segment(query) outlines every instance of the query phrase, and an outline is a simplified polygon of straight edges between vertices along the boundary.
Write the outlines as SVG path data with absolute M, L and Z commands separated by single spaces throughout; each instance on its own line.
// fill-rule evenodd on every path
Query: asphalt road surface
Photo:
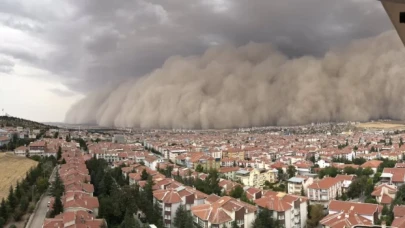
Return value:
M 48 208 L 48 205 L 47 205 L 51 197 L 48 194 L 49 189 L 44 195 L 44 196 L 41 201 L 40 201 L 37 209 L 34 213 L 33 218 L 31 224 L 26 228 L 41 228 L 46 217 L 47 212 Z M 57 169 L 55 168 L 53 171 L 49 180 L 51 182 L 53 182 L 55 177 L 55 173 Z
M 38 208 L 35 212 L 31 223 L 29 227 L 27 228 L 41 228 L 45 219 L 48 207 L 47 206 L 48 201 L 50 200 L 50 196 L 46 195 L 45 195 L 40 202 Z

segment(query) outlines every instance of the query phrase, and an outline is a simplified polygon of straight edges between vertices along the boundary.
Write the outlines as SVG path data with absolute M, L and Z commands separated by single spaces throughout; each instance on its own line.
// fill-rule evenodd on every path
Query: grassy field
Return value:
M 9 190 L 10 185 L 14 186 L 18 180 L 22 179 L 26 176 L 26 172 L 32 167 L 35 167 L 37 164 L 37 162 L 27 158 L 15 156 L 11 154 L 5 153 L 0 153 L 0 201 L 3 197 L 7 197 Z
M 356 126 L 356 127 L 370 129 L 383 129 L 392 130 L 401 129 L 405 129 L 405 124 L 394 122 L 369 122 L 365 123 L 361 123 L 357 125 Z

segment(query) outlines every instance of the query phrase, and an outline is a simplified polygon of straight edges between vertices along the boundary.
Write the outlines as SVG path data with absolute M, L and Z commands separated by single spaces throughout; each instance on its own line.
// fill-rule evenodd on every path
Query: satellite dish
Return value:
M 389 17 L 400 37 L 400 38 L 405 46 L 405 0 L 380 0 Z

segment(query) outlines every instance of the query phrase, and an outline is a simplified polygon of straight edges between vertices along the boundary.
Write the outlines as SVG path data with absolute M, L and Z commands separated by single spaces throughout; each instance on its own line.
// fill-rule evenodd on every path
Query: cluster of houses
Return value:
M 144 170 L 152 177 L 154 183 L 153 190 L 154 201 L 159 203 L 162 209 L 162 217 L 166 227 L 173 227 L 173 223 L 175 218 L 177 209 L 182 205 L 187 210 L 191 212 L 194 222 L 203 228 L 214 227 L 230 227 L 233 222 L 237 223 L 238 227 L 252 227 L 252 224 L 258 212 L 266 208 L 272 211 L 275 218 L 286 227 L 302 227 L 306 224 L 308 199 L 305 197 L 283 193 L 259 189 L 254 187 L 244 186 L 244 190 L 249 200 L 257 205 L 255 205 L 227 196 L 219 196 L 214 194 L 208 195 L 195 189 L 194 187 L 186 186 L 172 178 L 167 178 L 157 171 L 134 162 L 117 162 L 115 165 L 125 164 L 129 166 L 122 168 L 123 176 L 129 176 L 130 184 L 137 184 L 142 187 L 146 184 L 146 180 L 142 180 L 141 175 Z M 199 178 L 204 180 L 208 176 L 203 173 L 198 173 L 191 169 L 173 165 L 172 176 L 177 176 Z M 242 186 L 244 185 L 221 178 L 219 184 L 222 189 L 222 192 L 227 194 L 238 185 Z M 167 163 L 162 163 L 158 165 L 160 169 L 164 169 L 173 164 Z
M 32 142 L 29 145 L 25 146 L 21 146 L 17 148 L 14 150 L 14 154 L 18 156 L 33 156 L 48 157 L 52 156 L 56 157 L 58 152 L 59 146 L 66 147 L 77 147 L 79 143 L 73 142 L 67 142 L 63 139 L 56 138 L 43 138 L 43 139 Z
M 106 221 L 103 219 L 98 219 L 99 202 L 97 197 L 93 197 L 94 187 L 90 182 L 90 176 L 84 161 L 90 157 L 83 155 L 81 151 L 77 148 L 75 143 L 64 142 L 59 144 L 62 150 L 62 159 L 66 160 L 66 164 L 58 165 L 57 170 L 65 188 L 65 192 L 62 197 L 63 213 L 55 216 L 55 218 L 49 218 L 45 219 L 42 228 L 69 227 L 79 227 L 94 228 L 107 227 Z M 48 213 L 52 212 L 54 201 L 53 197 L 48 204 Z
M 104 159 L 114 167 L 126 164 L 122 171 L 123 175 L 129 178 L 129 183 L 143 187 L 146 183 L 141 174 L 145 170 L 154 180 L 154 200 L 162 206 L 162 216 L 166 227 L 172 227 L 177 208 L 182 205 L 191 212 L 195 223 L 202 227 L 230 227 L 233 222 L 244 228 L 250 227 L 258 212 L 266 207 L 272 212 L 273 218 L 288 228 L 304 227 L 307 221 L 307 205 L 322 204 L 328 213 L 319 223 L 325 227 L 337 228 L 358 225 L 362 226 L 373 225 L 381 216 L 383 206 L 391 204 L 400 186 L 405 183 L 405 164 L 398 162 L 394 168 L 383 168 L 380 179 L 371 194 L 379 204 L 372 204 L 335 200 L 346 192 L 357 176 L 340 174 L 335 177 L 318 178 L 315 172 L 326 167 L 334 167 L 341 170 L 349 166 L 353 168 L 370 168 L 375 174 L 382 161 L 376 159 L 383 158 L 396 161 L 402 160 L 405 152 L 405 147 L 402 142 L 402 134 L 388 136 L 373 132 L 353 132 L 337 135 L 324 134 L 302 135 L 265 134 L 250 132 L 225 133 L 211 132 L 183 132 L 177 133 L 163 131 L 138 134 L 114 134 L 108 141 L 92 142 L 86 134 L 88 154 L 84 155 L 77 149 L 78 144 L 74 142 L 68 143 L 60 139 L 49 139 L 45 138 L 15 150 L 15 154 L 21 156 L 56 156 L 60 144 L 63 151 L 63 158 L 68 162 L 60 167 L 59 172 L 66 182 L 66 189 L 82 189 L 77 193 L 66 192 L 63 205 L 80 205 L 66 200 L 92 200 L 91 188 L 84 164 L 85 158 L 94 157 Z M 196 170 L 207 171 L 211 169 L 217 169 L 221 178 L 219 183 L 224 195 L 228 195 L 237 186 L 242 186 L 250 203 L 227 196 L 207 195 L 190 186 L 186 186 L 171 178 L 167 178 L 158 171 L 172 165 L 172 177 L 206 179 L 208 174 Z M 294 175 L 286 180 L 285 192 L 270 191 L 265 188 L 279 181 L 281 170 L 285 175 L 291 165 L 295 171 Z M 396 227 L 405 226 L 405 209 L 397 205 L 394 209 Z M 367 160 L 363 165 L 347 164 L 343 161 L 354 161 L 357 157 Z M 85 211 L 91 216 L 97 216 L 97 208 L 86 207 Z M 74 173 L 64 177 L 65 173 Z

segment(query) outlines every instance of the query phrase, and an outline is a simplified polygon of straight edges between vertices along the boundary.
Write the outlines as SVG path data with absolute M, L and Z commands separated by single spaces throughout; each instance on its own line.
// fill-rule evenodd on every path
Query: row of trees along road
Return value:
M 99 217 L 106 219 L 109 228 L 132 228 L 149 227 L 146 223 L 142 225 L 134 216 L 138 211 L 142 211 L 146 216 L 146 221 L 151 224 L 155 224 L 159 228 L 163 228 L 162 212 L 159 205 L 157 203 L 153 204 L 153 182 L 151 177 L 147 176 L 147 182 L 142 191 L 138 185 L 133 185 L 129 186 L 129 181 L 123 177 L 121 170 L 123 166 L 112 169 L 110 168 L 105 160 L 92 158 L 85 163 L 90 172 L 92 185 L 93 183 L 95 190 L 94 195 L 98 197 L 100 204 L 99 213 Z
M 48 158 L 44 158 L 34 157 L 35 160 L 39 161 L 38 165 L 30 170 L 29 171 L 24 179 L 16 184 L 16 186 L 10 186 L 9 193 L 6 199 L 3 198 L 0 204 L 0 228 L 3 228 L 8 222 L 15 221 L 20 221 L 23 215 L 28 212 L 32 213 L 34 209 L 36 203 L 39 199 L 42 194 L 47 190 L 48 186 L 48 179 L 52 172 L 53 168 L 56 164 L 56 159 L 53 157 Z

